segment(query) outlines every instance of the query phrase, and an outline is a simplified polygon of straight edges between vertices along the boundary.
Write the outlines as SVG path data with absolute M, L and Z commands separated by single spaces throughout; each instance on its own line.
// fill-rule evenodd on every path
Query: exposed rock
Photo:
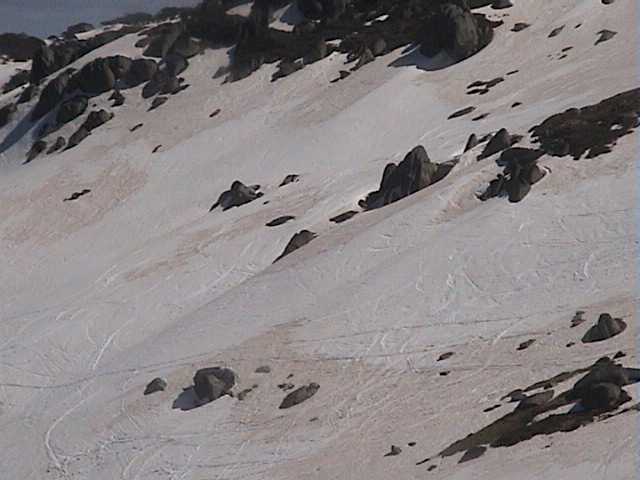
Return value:
M 212 112 L 209 116 L 209 118 L 212 118 L 220 114 L 222 109 L 218 108 Z
M 421 38 L 421 52 L 425 55 L 431 57 L 444 50 L 448 55 L 456 61 L 460 61 L 476 53 L 489 44 L 493 37 L 493 28 L 483 15 L 472 14 L 462 1 L 460 4 L 446 3 L 440 6 L 435 15 L 433 15 L 425 25 Z
M 453 356 L 454 354 L 454 352 L 445 352 L 438 357 L 437 361 L 443 361 Z
M 320 387 L 317 383 L 310 383 L 310 384 L 299 388 L 288 394 L 283 400 L 279 407 L 281 409 L 285 409 L 290 408 L 303 402 L 307 400 L 316 394 Z
M 37 140 L 32 146 L 28 153 L 27 152 L 27 157 L 24 163 L 28 163 L 37 158 L 40 154 L 46 150 L 47 145 L 46 141 L 42 140 Z
M 461 458 L 458 463 L 464 463 L 478 458 L 482 456 L 486 452 L 487 448 L 484 446 L 474 446 L 467 450 Z
M 494 0 L 492 3 L 491 8 L 496 10 L 500 9 L 504 9 L 511 8 L 513 5 L 511 1 L 509 0 Z
M 190 36 L 186 34 L 182 34 L 173 44 L 169 52 L 170 53 L 176 54 L 184 58 L 190 58 L 202 52 L 203 51 L 203 47 L 202 43 L 194 39 Z
M 29 82 L 30 74 L 29 70 L 18 70 L 15 74 L 11 76 L 7 82 L 2 86 L 1 93 L 7 93 L 16 89 L 17 88 L 26 84 Z
M 89 131 L 93 130 L 98 127 L 111 120 L 114 116 L 114 114 L 103 109 L 99 110 L 90 112 L 82 127 Z
M 113 73 L 116 79 L 121 79 L 125 78 L 131 68 L 133 64 L 133 60 L 125 56 L 119 55 L 114 55 L 116 56 L 107 57 L 106 60 L 110 69 Z
M 279 186 L 281 187 L 286 185 L 292 183 L 299 181 L 300 176 L 296 174 L 287 174 Z
M 135 125 L 130 129 L 130 132 L 134 132 L 143 126 L 143 123 L 139 123 Z
M 144 395 L 148 395 L 160 391 L 164 391 L 167 386 L 167 382 L 163 378 L 157 377 L 152 380 L 146 387 L 144 391 Z
M 131 67 L 124 78 L 125 83 L 130 87 L 134 87 L 150 80 L 151 80 L 158 70 L 158 65 L 154 60 L 148 59 L 136 59 L 132 61 Z
M 614 38 L 616 34 L 617 36 L 617 32 L 612 31 L 605 29 L 598 32 L 599 37 L 595 43 L 595 45 L 605 42 Z
M 91 192 L 91 190 L 89 189 L 83 189 L 83 190 L 79 192 L 75 192 L 72 194 L 67 198 L 63 199 L 63 202 L 74 201 L 83 196 Z
M 476 147 L 479 143 L 478 139 L 475 133 L 472 133 L 469 137 L 463 151 L 466 152 Z
M 519 32 L 529 27 L 530 25 L 524 22 L 518 22 L 516 23 L 515 23 L 511 30 L 511 31 L 515 32 Z
M 155 31 L 148 46 L 143 53 L 143 55 L 149 57 L 164 58 L 169 52 L 171 48 L 183 32 L 184 30 L 184 25 L 179 22 L 177 23 L 169 23 L 159 26 L 160 28 Z
M 48 113 L 62 100 L 63 96 L 71 77 L 71 72 L 67 71 L 62 73 L 57 77 L 48 82 L 44 88 L 37 103 L 32 112 L 31 117 L 34 122 Z
M 608 313 L 604 313 L 599 316 L 597 324 L 591 327 L 585 334 L 582 339 L 582 343 L 589 343 L 602 341 L 613 337 L 623 332 L 627 326 L 626 322 L 619 318 L 613 318 Z
M 259 190 L 259 185 L 251 186 L 247 186 L 237 180 L 232 183 L 230 190 L 223 192 L 220 196 L 215 204 L 210 208 L 209 212 L 213 211 L 216 207 L 221 206 L 223 211 L 233 207 L 239 207 L 261 197 L 263 194 L 257 190 Z
M 399 446 L 393 445 L 391 445 L 390 450 L 389 452 L 384 455 L 386 457 L 391 456 L 395 456 L 399 455 L 402 451 L 402 450 Z
M 452 113 L 452 114 L 447 117 L 447 119 L 454 119 L 468 114 L 472 112 L 477 108 L 473 106 L 469 106 L 469 107 L 464 108 Z
M 288 215 L 284 216 L 278 217 L 272 220 L 265 224 L 265 226 L 272 227 L 279 226 L 291 220 L 295 219 L 295 217 L 290 215 Z
M 486 158 L 502 151 L 512 146 L 514 142 L 512 137 L 504 127 L 495 134 L 487 144 L 482 152 L 478 157 L 478 161 L 479 160 Z
M 65 150 L 68 150 L 76 146 L 81 143 L 84 139 L 90 135 L 90 131 L 83 126 L 82 125 L 79 129 L 70 136 Z
M 69 99 L 63 102 L 58 111 L 56 120 L 59 124 L 63 124 L 73 120 L 84 113 L 88 106 L 88 98 L 84 96 L 77 96 Z
M 530 408 L 539 407 L 549 402 L 553 398 L 554 394 L 554 390 L 547 390 L 530 396 L 526 396 L 520 400 L 518 405 L 517 405 L 516 409 L 526 409 Z
M 94 27 L 92 24 L 84 22 L 71 25 L 63 32 L 63 36 L 74 36 L 77 34 L 88 32 L 94 29 Z
M 150 111 L 158 108 L 167 102 L 168 98 L 164 96 L 159 96 L 155 98 L 154 98 L 149 109 Z
M 265 365 L 261 366 L 260 365 L 257 369 L 256 367 L 255 373 L 266 374 L 270 373 L 271 372 L 271 368 L 269 366 Z
M 558 35 L 564 30 L 565 26 L 566 25 L 562 25 L 562 26 L 555 28 L 549 33 L 548 38 L 552 38 Z
M 47 154 L 51 154 L 56 152 L 62 149 L 66 146 L 66 141 L 64 137 L 59 136 L 47 151 Z
M 115 85 L 116 77 L 110 66 L 110 61 L 106 58 L 98 58 L 84 66 L 74 77 L 74 85 L 86 92 L 92 94 L 100 94 L 111 90 Z
M 581 405 L 588 410 L 610 410 L 619 406 L 632 398 L 618 385 L 604 382 L 591 385 L 583 395 L 581 401 Z
M 38 87 L 32 84 L 29 84 L 22 92 L 18 100 L 18 104 L 26 103 L 30 101 L 33 97 L 34 98 L 38 91 Z
M 342 223 L 354 217 L 359 212 L 352 210 L 348 211 L 340 214 L 329 219 L 331 222 L 336 223 Z
M 417 146 L 407 154 L 403 160 L 397 165 L 390 163 L 385 167 L 379 189 L 368 194 L 365 200 L 361 201 L 361 206 L 366 209 L 380 208 L 416 192 L 432 184 L 439 166 L 431 162 L 425 149 L 421 146 Z
M 517 350 L 523 350 L 529 348 L 534 342 L 535 344 L 535 339 L 531 339 L 524 342 L 520 343 L 518 347 L 517 346 Z
M 122 106 L 125 102 L 125 98 L 123 94 L 118 90 L 115 90 L 111 96 L 108 99 L 113 101 L 112 107 Z
M 584 317 L 585 312 L 580 310 L 579 310 L 577 311 L 576 311 L 571 321 L 571 323 L 570 327 L 573 328 L 585 322 L 586 320 Z
M 573 108 L 552 116 L 548 118 L 539 125 L 532 127 L 530 131 L 534 140 L 540 143 L 540 148 L 550 155 L 557 156 L 571 155 L 576 161 L 587 151 L 586 158 L 593 158 L 611 151 L 618 138 L 626 135 L 633 131 L 639 124 L 638 117 L 640 110 L 640 87 L 610 97 L 596 104 L 579 108 Z
M 285 248 L 282 254 L 275 259 L 273 263 L 275 263 L 287 255 L 300 248 L 307 244 L 317 237 L 315 233 L 305 229 L 295 234 L 288 243 Z
M 186 58 L 178 54 L 173 53 L 168 55 L 164 58 L 164 70 L 169 77 L 174 76 L 178 76 L 188 68 L 188 62 Z
M 237 381 L 235 374 L 231 369 L 219 367 L 211 367 L 198 370 L 193 378 L 194 384 L 194 390 L 198 398 L 202 401 L 213 401 L 229 393 Z

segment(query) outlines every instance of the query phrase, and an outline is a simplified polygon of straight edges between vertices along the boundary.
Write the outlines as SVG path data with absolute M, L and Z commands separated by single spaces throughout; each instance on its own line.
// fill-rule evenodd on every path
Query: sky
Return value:
M 81 22 L 88 22 L 94 24 L 116 17 L 122 14 L 141 11 L 155 14 L 160 8 L 167 6 L 190 6 L 200 2 L 196 0 L 0 0 L 0 32 L 26 33 L 44 38 L 52 34 L 62 33 L 69 25 Z

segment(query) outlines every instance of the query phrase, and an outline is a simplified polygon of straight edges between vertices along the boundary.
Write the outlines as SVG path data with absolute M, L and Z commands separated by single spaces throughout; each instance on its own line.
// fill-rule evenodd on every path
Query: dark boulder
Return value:
M 109 98 L 109 100 L 112 100 L 113 102 L 112 106 L 114 107 L 123 105 L 125 102 L 125 98 L 123 94 L 118 90 L 115 90 Z
M 158 108 L 164 104 L 168 99 L 169 98 L 163 96 L 159 96 L 154 98 L 149 109 L 150 111 Z
M 74 36 L 77 34 L 88 32 L 94 29 L 94 27 L 91 23 L 82 22 L 80 23 L 74 24 L 70 26 L 63 32 L 63 36 Z
M 588 410 L 612 410 L 631 399 L 631 397 L 618 385 L 611 383 L 598 383 L 591 386 L 587 390 L 583 395 L 581 401 L 581 405 Z
M 0 36 L 0 56 L 5 56 L 15 61 L 24 62 L 31 60 L 39 49 L 45 46 L 45 42 L 38 38 L 27 35 L 23 33 L 2 33 Z
M 609 313 L 604 313 L 600 315 L 596 325 L 592 326 L 585 334 L 582 339 L 582 343 L 589 343 L 602 341 L 613 337 L 623 332 L 627 326 L 626 322 L 619 318 L 613 318 Z
M 284 186 L 288 184 L 298 182 L 300 177 L 299 175 L 295 174 L 287 174 L 279 186 L 280 187 Z
M 316 394 L 320 387 L 317 383 L 312 382 L 308 385 L 299 388 L 293 391 L 286 396 L 281 403 L 279 407 L 281 409 L 287 409 L 299 404 L 307 400 Z
M 70 136 L 65 151 L 73 148 L 79 144 L 90 135 L 90 131 L 83 126 L 82 125 L 79 129 Z
M 213 211 L 216 207 L 221 206 L 223 211 L 233 207 L 239 207 L 261 197 L 263 194 L 257 191 L 259 190 L 259 185 L 251 186 L 247 186 L 237 180 L 232 183 L 230 190 L 223 192 L 219 197 L 216 203 L 211 207 L 209 211 Z
M 59 136 L 47 151 L 47 155 L 52 154 L 64 148 L 66 144 L 66 141 L 64 137 Z
M 33 84 L 29 84 L 22 92 L 18 100 L 18 104 L 26 103 L 30 101 L 33 97 L 34 98 L 38 91 L 38 90 L 37 86 Z
M 231 369 L 218 367 L 211 367 L 198 370 L 193 378 L 194 386 L 194 390 L 198 398 L 202 401 L 213 401 L 225 395 L 229 394 L 236 381 L 235 373 Z
M 160 391 L 164 391 L 167 387 L 167 382 L 163 378 L 157 377 L 152 380 L 146 387 L 144 391 L 144 395 L 148 395 Z
M 12 120 L 14 116 L 17 111 L 17 105 L 12 103 L 6 105 L 0 109 L 0 128 L 1 128 L 8 124 Z
M 136 59 L 133 60 L 129 69 L 124 78 L 125 83 L 130 87 L 134 87 L 151 80 L 158 70 L 158 65 L 154 60 L 148 59 Z
M 427 187 L 432 184 L 438 170 L 438 166 L 431 162 L 425 149 L 421 146 L 417 146 L 407 154 L 403 160 L 397 165 L 390 163 L 385 167 L 379 189 L 371 193 L 361 202 L 361 206 L 366 209 L 378 208 L 387 205 Z
M 288 243 L 285 248 L 281 255 L 276 258 L 273 263 L 275 263 L 280 260 L 287 255 L 300 248 L 307 244 L 317 237 L 315 233 L 305 229 L 295 234 Z
M 170 48 L 169 53 L 178 55 L 184 58 L 190 58 L 202 52 L 203 51 L 203 47 L 202 43 L 196 40 L 187 34 L 181 34 L 176 40 Z
M 491 23 L 482 15 L 471 13 L 464 1 L 459 4 L 445 3 L 440 6 L 435 15 L 431 16 L 425 25 L 421 37 L 421 45 L 420 49 L 423 54 L 432 57 L 443 50 L 456 61 L 460 61 L 476 53 L 489 44 L 493 37 L 493 31 Z
M 64 124 L 73 120 L 84 113 L 88 106 L 88 98 L 84 96 L 80 96 L 71 98 L 63 102 L 60 107 L 57 114 L 57 122 L 60 124 Z
M 152 37 L 148 46 L 143 53 L 144 56 L 162 58 L 166 56 L 178 38 L 184 32 L 184 25 L 181 23 L 169 23 L 162 26 L 162 29 L 159 29 L 154 32 L 154 36 Z
M 31 115 L 32 120 L 35 121 L 41 118 L 52 110 L 62 99 L 69 83 L 71 76 L 71 72 L 67 71 L 62 73 L 47 83 L 40 95 L 38 102 L 34 108 Z
M 547 403 L 553 398 L 554 394 L 553 390 L 548 390 L 527 396 L 520 400 L 519 404 L 517 405 L 516 410 L 520 410 L 534 408 L 538 408 L 543 405 Z
M 113 73 L 116 79 L 121 79 L 125 78 L 131 67 L 133 62 L 133 60 L 128 57 L 120 55 L 115 56 L 107 57 L 107 61 L 110 69 Z
M 100 94 L 108 91 L 114 88 L 116 80 L 116 76 L 111 69 L 111 64 L 110 59 L 104 58 L 98 58 L 84 66 L 74 77 L 74 85 L 86 93 L 95 94 Z
M 486 158 L 502 151 L 512 146 L 513 142 L 513 138 L 508 132 L 505 128 L 502 128 L 491 138 L 487 144 L 484 149 L 478 157 L 478 161 L 479 160 Z
M 585 376 L 578 380 L 571 390 L 569 396 L 572 399 L 582 399 L 594 385 L 602 383 L 610 383 L 620 386 L 624 386 L 630 383 L 630 377 L 627 369 L 609 359 L 608 357 L 603 357 L 596 362 Z
M 295 217 L 290 215 L 284 215 L 286 216 L 281 216 L 274 219 L 266 223 L 265 226 L 269 227 L 273 227 L 282 225 L 287 222 L 292 220 L 296 218 Z
M 90 131 L 95 129 L 107 122 L 111 120 L 114 116 L 114 114 L 103 109 L 96 111 L 92 111 L 88 116 L 82 126 L 87 130 Z
M 163 66 L 165 71 L 168 76 L 178 76 L 188 68 L 188 63 L 187 59 L 183 56 L 175 53 L 171 53 L 164 58 L 164 64 Z
M 469 137 L 466 144 L 464 148 L 464 152 L 466 152 L 476 147 L 479 143 L 478 139 L 475 133 L 472 133 Z

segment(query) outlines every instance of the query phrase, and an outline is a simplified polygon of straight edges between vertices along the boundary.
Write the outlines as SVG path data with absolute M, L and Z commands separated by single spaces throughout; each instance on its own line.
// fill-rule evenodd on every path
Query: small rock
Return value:
M 299 175 L 295 174 L 288 174 L 284 179 L 279 186 L 280 187 L 284 186 L 291 183 L 298 182 L 300 177 Z
M 231 369 L 218 367 L 199 369 L 194 376 L 194 390 L 198 398 L 203 401 L 213 401 L 229 393 L 235 384 L 236 380 L 235 374 Z
M 612 31 L 604 29 L 598 32 L 599 37 L 595 43 L 595 45 L 605 42 L 613 38 L 617 35 L 617 32 Z
M 589 343 L 602 341 L 613 337 L 623 332 L 627 326 L 626 322 L 619 318 L 613 318 L 609 313 L 602 313 L 599 318 L 597 324 L 590 328 L 585 334 L 582 339 L 582 343 Z
M 533 339 L 531 339 L 524 342 L 520 343 L 518 347 L 517 346 L 517 350 L 523 350 L 528 348 L 537 340 Z
M 518 22 L 512 27 L 511 31 L 515 32 L 519 32 L 529 27 L 530 25 L 524 22 Z
M 477 108 L 473 106 L 469 106 L 469 107 L 464 108 L 454 112 L 452 114 L 451 113 L 447 119 L 454 119 L 468 114 L 472 112 Z
M 273 263 L 277 262 L 287 255 L 300 248 L 307 244 L 317 237 L 317 234 L 305 229 L 295 234 L 288 243 L 285 248 L 281 255 L 276 258 Z
M 167 382 L 163 378 L 157 377 L 152 380 L 146 387 L 144 391 L 144 395 L 148 395 L 160 391 L 164 391 L 167 386 Z
M 271 368 L 269 366 L 265 365 L 263 366 L 258 366 L 260 367 L 256 368 L 255 373 L 267 374 L 271 372 Z
M 452 352 L 445 352 L 438 357 L 437 361 L 442 361 L 447 359 L 451 357 L 456 353 Z
M 395 445 L 391 445 L 390 451 L 384 455 L 386 457 L 391 456 L 395 456 L 399 455 L 402 451 L 403 450 L 399 447 Z
M 487 448 L 483 446 L 474 446 L 467 450 L 459 461 L 458 463 L 464 463 L 478 458 L 482 456 L 486 452 Z
M 350 219 L 357 214 L 359 212 L 352 210 L 345 212 L 331 218 L 328 220 L 334 223 L 342 223 Z
M 307 400 L 316 394 L 320 387 L 317 383 L 310 383 L 309 385 L 303 386 L 292 392 L 287 395 L 282 402 L 279 407 L 281 409 L 287 409 L 299 404 Z
M 294 219 L 295 219 L 295 216 L 287 215 L 285 216 L 278 217 L 272 220 L 265 224 L 265 226 L 272 227 L 279 226 L 285 223 Z

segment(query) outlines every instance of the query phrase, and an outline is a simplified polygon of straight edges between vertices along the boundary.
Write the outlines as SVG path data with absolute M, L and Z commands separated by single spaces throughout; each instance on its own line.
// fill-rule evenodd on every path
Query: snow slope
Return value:
M 502 12 L 505 22 L 488 48 L 459 64 L 434 72 L 422 56 L 395 50 L 340 82 L 330 83 L 345 66 L 339 53 L 272 84 L 273 65 L 230 85 L 211 77 L 227 60 L 227 51 L 213 50 L 194 58 L 184 75 L 190 87 L 151 113 L 135 88 L 114 117 L 77 148 L 22 165 L 29 135 L 2 153 L 0 165 L 0 403 L 0 460 L 8 479 L 161 479 L 416 478 L 453 479 L 632 478 L 635 471 L 636 416 L 623 415 L 570 432 L 535 438 L 513 447 L 490 449 L 481 459 L 457 465 L 458 457 L 434 460 L 435 471 L 415 464 L 505 414 L 511 406 L 483 412 L 510 391 L 624 349 L 635 367 L 636 251 L 635 202 L 637 135 L 622 137 L 612 152 L 592 160 L 542 157 L 541 163 L 553 171 L 518 205 L 497 198 L 481 204 L 473 195 L 500 171 L 492 159 L 477 163 L 468 153 L 445 180 L 403 200 L 337 225 L 327 219 L 350 208 L 378 185 L 385 163 L 400 160 L 416 144 L 423 144 L 434 161 L 446 161 L 460 153 L 469 134 L 493 132 L 504 126 L 521 134 L 554 113 L 596 102 L 637 85 L 635 3 L 625 0 L 606 6 L 595 0 L 514 0 L 514 8 Z M 198 367 L 227 364 L 239 373 L 241 388 L 259 385 L 243 402 L 228 397 L 189 411 L 172 408 Z M 569 329 L 570 318 L 581 308 L 592 323 L 603 310 L 624 318 L 631 325 L 626 333 L 601 344 L 583 345 L 578 341 L 588 326 Z M 239 209 L 206 212 L 234 179 L 261 184 L 266 196 Z M 322 387 L 312 399 L 289 411 L 277 408 L 285 394 L 275 385 L 287 381 L 300 385 L 313 381 Z M 131 34 L 80 59 L 79 64 L 110 54 L 140 55 Z M 316 240 L 272 266 L 292 235 L 305 227 L 319 234 Z M 465 95 L 468 83 L 500 76 L 519 70 L 482 97 Z M 143 397 L 144 385 L 158 375 L 168 380 L 167 391 Z M 604 28 L 619 32 L 614 39 L 594 47 L 596 32 Z M 477 107 L 475 114 L 447 121 L 447 115 L 470 104 Z M 297 218 L 275 229 L 263 225 L 281 214 Z M 84 187 L 92 192 L 73 203 L 61 200 Z M 301 174 L 300 182 L 277 188 L 288 173 Z M 383 457 L 392 443 L 403 447 L 401 456 Z M 520 33 L 509 30 L 519 20 L 532 25 Z M 549 31 L 565 23 L 563 34 L 548 40 Z M 519 342 L 538 339 L 528 350 L 516 351 Z M 253 373 L 259 365 L 271 365 L 270 375 Z M 447 362 L 435 362 L 444 351 L 456 351 Z M 93 99 L 96 106 L 108 106 L 107 95 Z M 574 47 L 562 61 L 557 55 L 567 45 Z M 475 123 L 470 118 L 486 111 L 491 115 Z

